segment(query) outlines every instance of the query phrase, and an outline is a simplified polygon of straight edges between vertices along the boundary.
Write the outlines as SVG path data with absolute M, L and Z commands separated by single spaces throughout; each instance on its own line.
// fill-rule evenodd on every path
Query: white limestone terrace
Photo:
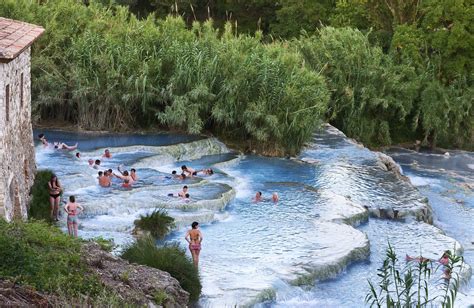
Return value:
M 281 285 L 308 285 L 337 276 L 350 264 L 371 258 L 372 244 L 383 246 L 387 238 L 403 251 L 411 254 L 419 248 L 418 239 L 423 245 L 423 251 L 434 258 L 441 252 L 458 245 L 455 240 L 444 235 L 435 227 L 417 221 L 416 208 L 421 198 L 415 188 L 379 166 L 375 154 L 349 141 L 338 133 L 329 128 L 327 133 L 316 134 L 314 143 L 303 152 L 299 159 L 290 160 L 233 154 L 215 139 L 198 140 L 176 145 L 150 146 L 137 145 L 110 147 L 113 159 L 103 161 L 103 167 L 115 169 L 118 164 L 126 164 L 125 168 L 135 167 L 141 179 L 131 191 L 116 186 L 109 190 L 97 187 L 95 176 L 98 171 L 88 167 L 85 161 L 74 160 L 69 153 L 58 153 L 38 147 L 37 155 L 40 166 L 56 169 L 66 190 L 66 195 L 74 193 L 86 208 L 86 216 L 81 217 L 80 236 L 87 237 L 103 236 L 112 238 L 119 244 L 124 245 L 132 240 L 133 221 L 141 215 L 148 213 L 158 207 L 166 207 L 177 222 L 178 230 L 169 238 L 183 244 L 184 225 L 194 220 L 201 221 L 204 238 L 200 269 L 203 285 L 203 296 L 200 305 L 218 307 L 257 303 L 263 299 L 275 301 L 281 298 Z M 398 210 L 403 213 L 395 223 L 396 227 L 380 230 L 380 237 L 388 236 L 383 242 L 378 242 L 364 229 L 381 225 L 390 220 L 368 219 L 369 212 L 379 208 Z M 213 166 L 216 172 L 214 176 L 188 179 L 184 183 L 168 177 L 171 170 L 178 170 L 182 163 L 198 168 Z M 188 202 L 169 197 L 167 193 L 176 191 L 184 184 L 189 185 L 192 200 Z M 258 190 L 264 193 L 266 201 L 254 204 L 251 199 Z M 83 158 L 100 156 L 104 148 L 83 152 Z M 268 199 L 274 191 L 280 193 L 281 201 L 275 204 Z
M 403 180 L 394 172 L 388 171 L 380 156 L 353 140 L 346 137 L 342 132 L 327 124 L 324 129 L 314 135 L 313 139 L 299 157 L 302 161 L 318 164 L 318 159 L 324 159 L 323 169 L 325 174 L 324 181 L 320 183 L 320 187 L 324 187 L 337 193 L 343 195 L 368 209 L 371 215 L 381 218 L 398 219 L 413 219 L 433 223 L 432 210 L 427 201 L 408 180 Z

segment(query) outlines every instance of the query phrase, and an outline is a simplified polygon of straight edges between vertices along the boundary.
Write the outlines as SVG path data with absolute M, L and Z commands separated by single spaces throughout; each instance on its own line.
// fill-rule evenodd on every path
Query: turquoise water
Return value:
M 58 175 L 67 196 L 74 194 L 85 209 L 80 222 L 79 235 L 86 238 L 101 236 L 114 239 L 121 247 L 132 241 L 133 221 L 141 215 L 163 206 L 177 220 L 178 228 L 167 238 L 186 247 L 183 238 L 189 224 L 195 220 L 200 221 L 204 238 L 200 269 L 203 285 L 203 295 L 199 304 L 204 307 L 221 307 L 248 304 L 260 306 L 298 307 L 362 307 L 367 289 L 367 278 L 373 279 L 389 240 L 401 255 L 423 253 L 434 258 L 441 252 L 458 244 L 453 238 L 461 242 L 466 250 L 466 260 L 473 260 L 469 242 L 473 237 L 471 214 L 464 215 L 461 207 L 446 207 L 435 198 L 445 192 L 417 183 L 416 177 L 429 168 L 420 162 L 416 169 L 410 170 L 403 159 L 413 159 L 418 154 L 396 150 L 391 153 L 432 203 L 435 213 L 451 219 L 445 221 L 436 214 L 436 224 L 447 231 L 447 237 L 437 228 L 410 218 L 398 222 L 372 218 L 368 219 L 365 208 L 403 210 L 426 206 L 420 203 L 423 196 L 414 188 L 379 167 L 374 153 L 350 141 L 334 129 L 327 128 L 314 135 L 313 141 L 298 157 L 290 159 L 265 158 L 251 155 L 245 156 L 232 152 L 215 139 L 164 134 L 156 135 L 87 135 L 50 131 L 44 132 L 50 141 L 59 140 L 69 143 L 79 142 L 82 160 L 75 159 L 74 152 L 60 152 L 37 145 L 37 163 L 39 168 L 50 168 Z M 97 187 L 96 171 L 87 165 L 87 158 L 99 158 L 105 148 L 110 148 L 113 157 L 102 161 L 103 168 L 136 168 L 140 179 L 133 189 L 122 189 L 117 180 L 110 189 Z M 169 178 L 170 171 L 179 169 L 182 163 L 197 169 L 211 167 L 217 172 L 211 176 L 201 176 L 183 181 Z M 189 185 L 190 202 L 166 196 L 180 190 L 183 185 Z M 256 191 L 262 191 L 265 201 L 257 203 L 252 201 Z M 464 180 L 473 174 L 454 164 Z M 465 194 L 463 206 L 472 208 L 472 195 Z M 463 304 L 474 300 L 467 285 Z M 269 199 L 275 191 L 281 198 L 277 204 Z M 455 186 L 460 179 L 450 179 L 446 181 Z M 436 172 L 430 176 L 441 182 Z M 462 198 L 454 192 L 455 199 Z

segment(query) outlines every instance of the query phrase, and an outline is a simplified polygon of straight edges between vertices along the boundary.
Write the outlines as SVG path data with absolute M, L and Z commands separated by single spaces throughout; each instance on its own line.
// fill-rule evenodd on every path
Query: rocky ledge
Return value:
M 155 306 L 154 298 L 159 295 L 162 300 L 161 305 L 165 307 L 186 307 L 189 299 L 189 293 L 182 289 L 178 281 L 168 273 L 157 269 L 135 264 L 131 264 L 127 261 L 113 255 L 101 249 L 97 243 L 92 242 L 85 244 L 82 248 L 82 256 L 83 260 L 90 268 L 93 273 L 97 274 L 102 284 L 114 291 L 126 302 L 141 306 Z

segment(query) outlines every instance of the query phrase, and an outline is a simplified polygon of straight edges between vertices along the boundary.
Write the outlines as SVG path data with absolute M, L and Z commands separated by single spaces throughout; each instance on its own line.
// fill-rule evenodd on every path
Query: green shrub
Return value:
M 135 227 L 145 231 L 149 231 L 151 235 L 156 238 L 163 239 L 171 230 L 175 226 L 174 222 L 174 218 L 167 215 L 167 212 L 161 209 L 155 209 L 152 213 L 144 216 L 142 214 L 139 219 L 134 222 Z
M 370 289 L 366 296 L 366 302 L 372 307 L 425 307 L 440 306 L 444 308 L 449 308 L 454 307 L 454 304 L 460 284 L 459 273 L 463 265 L 463 257 L 449 251 L 445 252 L 449 260 L 447 264 L 443 265 L 421 256 L 404 265 L 400 264 L 398 257 L 390 242 L 386 251 L 386 257 L 381 268 L 377 270 L 379 279 L 377 286 L 370 281 L 369 284 Z M 434 282 L 432 277 L 437 274 L 442 274 L 442 278 L 436 278 Z
M 48 183 L 52 176 L 53 172 L 49 170 L 39 170 L 36 174 L 34 184 L 31 190 L 32 198 L 28 210 L 28 217 L 34 219 L 39 220 L 43 220 L 51 222 L 50 209 L 49 193 L 48 188 Z
M 101 293 L 103 288 L 96 276 L 89 274 L 86 267 L 80 260 L 80 250 L 81 242 L 77 239 L 68 236 L 55 227 L 44 222 L 32 221 L 27 223 L 19 222 L 8 223 L 0 219 L 0 277 L 10 279 L 34 287 L 40 291 L 50 292 L 68 297 L 74 297 L 80 295 L 87 295 L 94 296 Z
M 114 239 L 108 239 L 101 237 L 98 237 L 91 239 L 91 241 L 96 242 L 101 248 L 103 250 L 111 253 L 116 246 L 113 240 Z
M 178 280 L 183 289 L 190 293 L 190 301 L 197 301 L 200 295 L 202 287 L 199 276 L 198 270 L 193 264 L 192 260 L 186 256 L 185 251 L 177 245 L 172 245 L 161 247 L 157 247 L 155 241 L 152 237 L 145 237 L 139 239 L 133 244 L 125 249 L 122 255 L 123 258 L 132 262 L 156 268 L 165 271 Z

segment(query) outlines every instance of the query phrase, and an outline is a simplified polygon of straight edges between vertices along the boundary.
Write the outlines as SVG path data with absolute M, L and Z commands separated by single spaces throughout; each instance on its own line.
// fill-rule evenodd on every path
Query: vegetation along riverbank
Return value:
M 47 30 L 33 48 L 32 68 L 33 88 L 33 116 L 35 121 L 66 121 L 89 130 L 121 130 L 154 127 L 185 130 L 190 133 L 211 132 L 227 140 L 245 143 L 249 149 L 277 155 L 297 153 L 321 121 L 328 121 L 350 136 L 370 146 L 380 146 L 394 143 L 419 140 L 426 145 L 472 149 L 474 117 L 472 75 L 474 9 L 465 1 L 432 1 L 414 2 L 402 7 L 392 7 L 386 1 L 356 1 L 350 4 L 345 1 L 283 1 L 276 5 L 266 1 L 250 1 L 245 8 L 236 1 L 215 1 L 208 9 L 199 1 L 193 1 L 182 10 L 180 1 L 150 3 L 140 6 L 134 1 L 97 1 L 53 0 L 45 1 L 7 0 L 0 3 L 0 15 L 41 25 Z M 235 12 L 224 20 L 222 10 Z M 239 17 L 243 15 L 243 26 L 239 28 Z M 308 12 L 296 19 L 296 12 Z M 250 10 L 254 13 L 245 15 L 241 12 Z M 215 17 L 215 23 L 208 16 Z

